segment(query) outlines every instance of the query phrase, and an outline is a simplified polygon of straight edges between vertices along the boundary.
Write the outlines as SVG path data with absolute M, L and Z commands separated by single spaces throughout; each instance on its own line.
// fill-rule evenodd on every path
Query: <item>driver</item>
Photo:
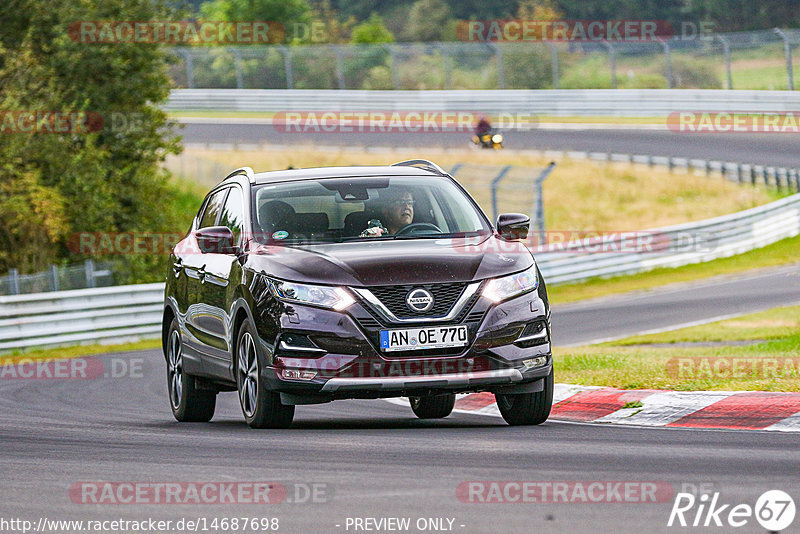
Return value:
M 371 220 L 367 229 L 362 232 L 361 237 L 376 237 L 395 234 L 400 230 L 413 222 L 415 201 L 411 192 L 407 190 L 401 190 L 387 198 L 380 210 L 381 220 Z

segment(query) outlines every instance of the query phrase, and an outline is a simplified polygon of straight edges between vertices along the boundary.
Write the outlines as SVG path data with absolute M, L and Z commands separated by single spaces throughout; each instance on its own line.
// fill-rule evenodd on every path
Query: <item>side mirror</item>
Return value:
M 222 226 L 214 226 L 200 229 L 195 232 L 195 236 L 197 240 L 200 250 L 204 253 L 235 254 L 238 252 L 238 248 L 234 243 L 234 237 L 233 233 L 228 227 Z
M 530 218 L 526 215 L 518 213 L 505 213 L 499 215 L 497 219 L 496 226 L 498 232 L 502 238 L 511 240 L 516 239 L 525 239 L 528 234 L 530 223 Z

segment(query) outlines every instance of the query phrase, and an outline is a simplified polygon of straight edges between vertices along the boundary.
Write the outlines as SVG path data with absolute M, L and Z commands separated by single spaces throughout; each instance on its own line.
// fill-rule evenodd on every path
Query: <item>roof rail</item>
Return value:
M 250 183 L 255 183 L 255 173 L 251 167 L 242 167 L 237 169 L 232 172 L 222 180 L 223 182 L 235 176 L 240 175 L 246 175 Z
M 406 166 L 421 167 L 440 175 L 447 176 L 449 175 L 440 167 L 436 164 L 428 160 L 420 159 L 415 159 L 398 162 L 391 165 L 394 166 Z

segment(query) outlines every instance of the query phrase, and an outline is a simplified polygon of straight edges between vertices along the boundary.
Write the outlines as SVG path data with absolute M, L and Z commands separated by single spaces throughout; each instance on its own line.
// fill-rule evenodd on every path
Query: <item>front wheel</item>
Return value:
M 241 326 L 236 345 L 236 368 L 237 388 L 244 418 L 251 428 L 286 428 L 290 426 L 294 415 L 294 406 L 281 404 L 279 394 L 269 390 L 265 387 L 261 374 L 261 364 L 257 355 L 254 330 L 249 321 L 245 320 Z
M 435 419 L 447 417 L 453 411 L 455 400 L 455 394 L 442 394 L 440 395 L 432 395 L 417 397 L 410 397 L 410 404 L 413 411 L 418 418 L 423 419 Z
M 214 416 L 216 397 L 216 391 L 202 388 L 199 379 L 185 373 L 183 363 L 183 354 L 182 341 L 177 319 L 173 319 L 168 332 L 166 349 L 167 371 L 167 382 L 171 408 L 175 419 L 181 422 L 207 422 Z
M 520 394 L 495 394 L 497 404 L 502 416 L 507 423 L 512 426 L 523 425 L 538 425 L 544 423 L 549 416 L 552 404 L 554 387 L 554 375 L 552 369 L 550 373 L 544 380 L 544 389 L 540 392 Z

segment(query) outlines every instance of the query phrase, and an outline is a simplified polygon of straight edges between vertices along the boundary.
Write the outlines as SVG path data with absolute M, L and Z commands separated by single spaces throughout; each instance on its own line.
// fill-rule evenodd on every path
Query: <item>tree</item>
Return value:
M 0 136 L 0 184 L 6 197 L 0 207 L 0 220 L 18 230 L 9 243 L 1 243 L 7 252 L 0 268 L 40 269 L 44 260 L 83 258 L 70 255 L 66 245 L 69 234 L 84 232 L 172 232 L 184 230 L 191 214 L 178 213 L 173 204 L 179 193 L 160 164 L 167 154 L 179 152 L 179 142 L 159 104 L 168 97 L 170 84 L 166 74 L 168 58 L 160 45 L 134 42 L 93 45 L 70 36 L 69 25 L 76 21 L 180 20 L 180 16 L 158 0 L 51 0 L 46 5 L 36 0 L 10 0 L 0 17 L 4 30 L 0 38 L 0 110 L 7 113 L 44 112 L 81 112 L 100 119 L 83 131 L 74 129 L 64 133 L 18 133 Z M 161 280 L 165 258 L 142 256 L 112 258 L 129 269 L 121 281 Z
M 394 35 L 385 26 L 381 17 L 374 12 L 368 20 L 357 25 L 353 30 L 351 38 L 351 43 L 387 43 L 395 41 Z
M 408 19 L 408 29 L 405 33 L 405 38 L 410 41 L 440 41 L 444 40 L 451 17 L 451 12 L 449 6 L 442 0 L 418 0 L 412 5 Z

